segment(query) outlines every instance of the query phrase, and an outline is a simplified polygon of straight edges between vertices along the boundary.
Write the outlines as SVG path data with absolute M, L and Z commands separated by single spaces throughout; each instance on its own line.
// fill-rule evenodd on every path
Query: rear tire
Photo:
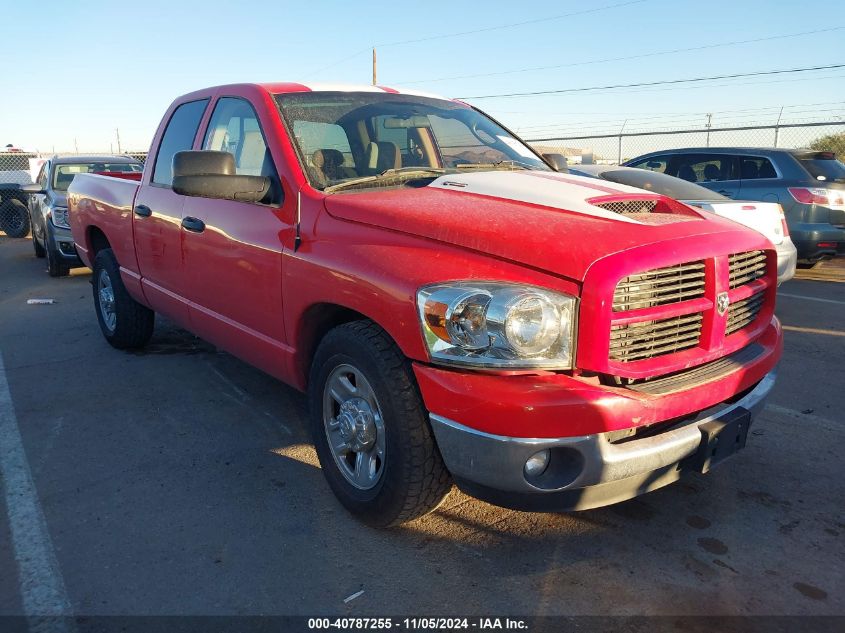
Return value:
M 27 206 L 22 202 L 15 198 L 5 200 L 0 207 L 0 223 L 7 236 L 13 238 L 22 238 L 28 236 L 30 229 L 30 220 Z
M 451 489 L 451 477 L 444 464 L 427 418 L 427 413 L 407 359 L 383 330 L 370 321 L 356 321 L 341 325 L 330 331 L 319 344 L 311 368 L 308 391 L 311 430 L 324 475 L 335 496 L 356 518 L 373 527 L 389 527 L 413 520 L 435 509 Z M 359 469 L 359 461 L 367 465 Z
M 149 341 L 154 329 L 155 312 L 137 302 L 130 296 L 121 279 L 118 263 L 111 249 L 102 249 L 95 257 L 93 269 L 93 294 L 96 314 L 103 335 L 112 346 L 119 349 L 141 348 Z

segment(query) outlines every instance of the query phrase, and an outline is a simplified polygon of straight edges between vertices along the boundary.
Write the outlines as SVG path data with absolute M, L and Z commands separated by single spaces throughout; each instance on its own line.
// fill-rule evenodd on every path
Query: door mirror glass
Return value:
M 234 156 L 229 152 L 202 150 L 204 151 L 183 151 L 175 153 L 173 159 L 173 178 L 172 189 L 176 194 L 194 197 L 235 200 L 246 202 L 258 202 L 265 198 L 271 188 L 271 180 L 266 176 L 236 175 Z

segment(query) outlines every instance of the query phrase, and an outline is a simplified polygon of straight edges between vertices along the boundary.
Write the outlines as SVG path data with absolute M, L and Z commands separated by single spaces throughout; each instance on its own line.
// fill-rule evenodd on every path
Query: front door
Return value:
M 267 176 L 274 184 L 262 204 L 200 198 L 184 198 L 182 231 L 186 281 L 192 330 L 197 334 L 245 360 L 276 376 L 282 375 L 286 349 L 282 307 L 282 232 L 290 229 L 290 224 L 281 218 L 290 216 L 281 212 L 282 197 L 279 179 L 256 113 L 247 100 L 224 96 L 216 104 L 204 140 L 203 149 L 231 152 L 235 156 L 236 174 Z

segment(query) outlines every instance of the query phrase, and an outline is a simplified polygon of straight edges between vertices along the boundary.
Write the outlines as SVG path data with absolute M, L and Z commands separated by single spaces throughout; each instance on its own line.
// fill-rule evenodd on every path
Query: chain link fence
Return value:
M 30 225 L 28 209 L 28 195 L 21 190 L 21 186 L 34 182 L 43 161 L 53 156 L 68 156 L 111 155 L 111 152 L 81 154 L 73 152 L 46 155 L 20 151 L 0 152 L 0 230 L 10 237 L 24 237 L 30 232 Z M 130 156 L 144 162 L 146 158 L 147 152 L 126 152 L 121 155 Z
M 809 147 L 813 141 L 826 136 L 845 134 L 845 122 L 840 121 L 754 126 L 668 130 L 641 132 L 613 133 L 587 136 L 564 136 L 526 139 L 529 143 L 542 153 L 561 153 L 572 163 L 582 162 L 594 162 L 602 164 L 618 164 L 650 152 L 680 148 L 755 147 L 775 147 L 793 149 Z
M 591 162 L 606 164 L 618 164 L 649 152 L 688 147 L 765 147 L 798 148 L 808 147 L 819 138 L 835 135 L 845 135 L 845 120 L 823 122 L 704 128 L 614 133 L 578 136 L 560 136 L 525 139 L 542 153 L 559 153 L 565 155 L 570 163 Z M 0 152 L 0 230 L 11 236 L 25 236 L 30 228 L 26 208 L 28 196 L 20 191 L 20 186 L 33 182 L 42 161 L 52 156 L 83 155 L 75 152 L 66 152 L 48 155 L 19 151 Z M 145 162 L 147 152 L 123 152 L 124 154 Z

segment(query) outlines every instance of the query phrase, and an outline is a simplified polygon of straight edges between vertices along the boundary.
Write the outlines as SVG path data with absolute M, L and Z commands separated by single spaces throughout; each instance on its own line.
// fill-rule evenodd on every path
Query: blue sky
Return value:
M 223 83 L 278 80 L 370 83 L 372 45 L 378 48 L 379 84 L 411 87 L 453 97 L 574 88 L 845 63 L 845 1 L 819 0 L 810 5 L 784 0 L 627 0 L 532 2 L 248 2 L 153 0 L 129 3 L 43 0 L 36 4 L 9 1 L 2 9 L 6 30 L 0 112 L 0 142 L 40 151 L 101 151 L 116 148 L 115 129 L 119 127 L 123 150 L 145 150 L 165 108 L 176 96 L 201 87 Z M 713 124 L 774 121 L 781 105 L 790 120 L 845 117 L 845 68 L 836 70 L 675 86 L 515 98 L 480 99 L 473 102 L 529 138 L 551 134 L 616 130 L 626 122 L 626 130 L 703 124 L 706 112 L 714 113 Z M 673 53 L 667 51 L 771 37 L 779 39 Z M 600 60 L 644 55 L 650 56 L 596 63 Z M 813 35 L 779 36 L 827 30 Z

